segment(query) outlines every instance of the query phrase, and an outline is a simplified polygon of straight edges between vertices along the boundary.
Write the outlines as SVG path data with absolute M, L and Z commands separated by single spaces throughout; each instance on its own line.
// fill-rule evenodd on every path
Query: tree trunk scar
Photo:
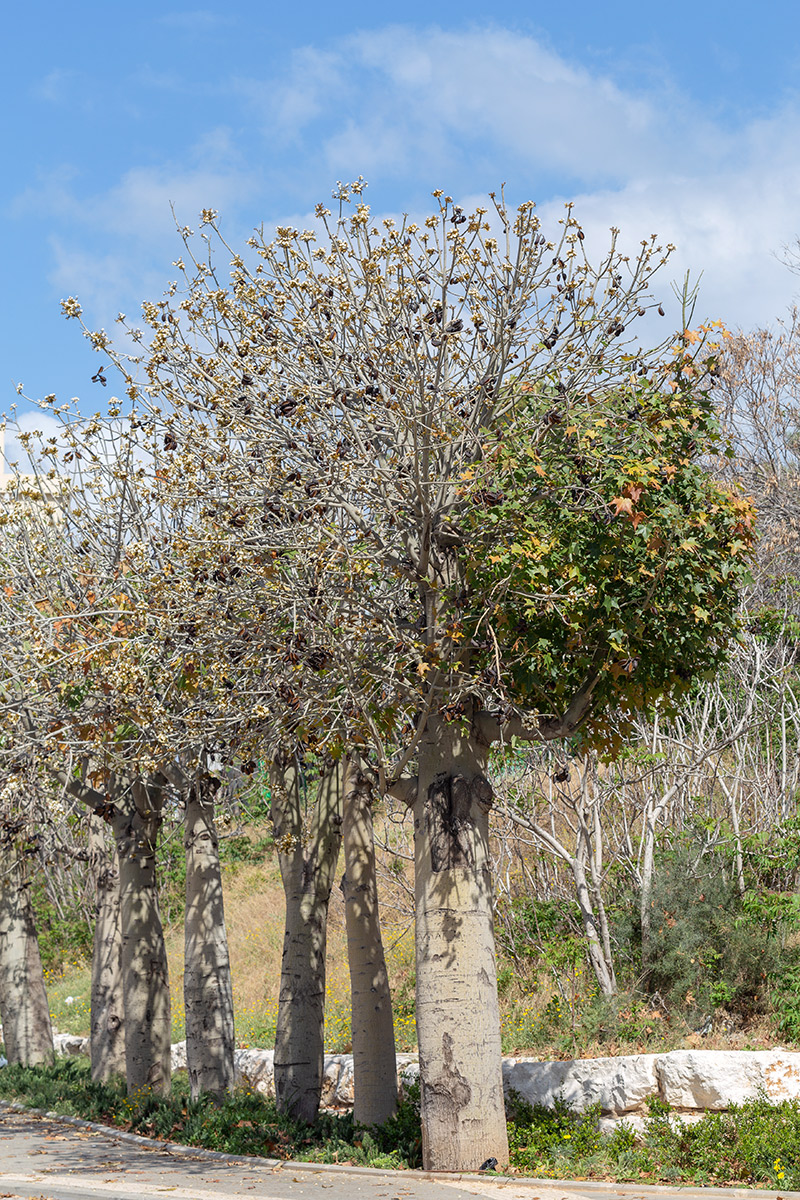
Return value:
M 451 1035 L 445 1032 L 442 1039 L 443 1065 L 438 1076 L 426 1085 L 426 1091 L 434 1095 L 438 1105 L 450 1109 L 456 1114 L 470 1103 L 472 1093 L 468 1082 L 454 1064 Z
M 462 775 L 436 774 L 428 790 L 428 800 L 426 806 L 426 825 L 431 847 L 432 871 L 437 872 L 460 867 L 470 869 L 475 867 L 474 824 L 471 805 L 475 802 L 488 807 L 491 803 L 492 791 L 489 782 L 479 774 L 469 781 Z

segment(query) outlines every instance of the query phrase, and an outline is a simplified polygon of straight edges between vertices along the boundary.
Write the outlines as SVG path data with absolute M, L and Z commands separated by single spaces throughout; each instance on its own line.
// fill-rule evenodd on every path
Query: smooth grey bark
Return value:
M 508 1146 L 503 1093 L 499 1006 L 497 991 L 488 820 L 493 794 L 485 775 L 488 746 L 479 739 L 476 730 L 430 716 L 419 750 L 419 771 L 414 808 L 416 884 L 416 1016 L 420 1061 L 423 1162 L 425 1170 L 475 1170 L 489 1157 L 507 1163 Z
M 186 1023 L 187 1062 L 192 1098 L 208 1092 L 219 1102 L 233 1088 L 235 1036 L 231 974 L 224 911 L 218 840 L 214 817 L 215 795 L 220 783 L 207 773 L 194 781 L 187 794 L 185 821 L 186 883 L 184 989 Z
M 28 879 L 24 858 L 13 836 L 0 834 L 0 958 L 0 1012 L 6 1056 L 10 1064 L 33 1065 L 52 1064 L 54 1058 L 52 1029 Z
M 106 831 L 106 823 L 93 814 L 90 829 L 90 855 L 96 889 L 96 915 L 92 955 L 90 1041 L 92 1080 L 102 1082 L 126 1073 L 122 953 L 120 910 L 119 868 L 117 851 Z
M 372 790 L 356 759 L 349 759 L 345 765 L 343 796 L 343 842 L 345 858 L 345 874 L 341 880 L 344 897 L 352 1005 L 352 1043 L 354 1066 L 354 1119 L 363 1125 L 381 1124 L 395 1113 L 397 1104 L 397 1070 L 392 1005 L 380 926 L 372 815 Z
M 171 1077 L 171 1018 L 167 960 L 159 908 L 155 863 L 156 841 L 162 818 L 162 789 L 137 779 L 131 784 L 132 806 L 113 820 L 119 862 L 123 984 L 126 1036 L 126 1076 L 128 1093 L 149 1089 L 158 1094 L 168 1094 Z
M 341 769 L 338 763 L 324 766 L 310 811 L 304 811 L 300 765 L 296 759 L 278 759 L 271 768 L 271 805 L 273 826 L 286 902 L 286 918 L 275 1047 L 274 1068 L 276 1100 L 280 1111 L 313 1123 L 318 1113 L 323 1075 L 324 1043 L 325 963 L 328 906 L 341 843 Z

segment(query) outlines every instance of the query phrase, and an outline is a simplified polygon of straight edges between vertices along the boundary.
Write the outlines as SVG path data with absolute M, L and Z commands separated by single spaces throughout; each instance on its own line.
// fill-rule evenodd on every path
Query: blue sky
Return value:
M 663 295 L 686 268 L 704 272 L 698 316 L 721 317 L 733 327 L 772 323 L 800 293 L 800 280 L 780 260 L 800 233 L 800 18 L 790 2 L 742 3 L 506 3 L 492 9 L 473 0 L 381 7 L 350 2 L 270 5 L 242 0 L 191 7 L 177 3 L 29 3 L 10 8 L 5 19 L 2 260 L 0 411 L 11 407 L 19 380 L 30 395 L 82 396 L 88 409 L 100 401 L 90 380 L 99 362 L 59 312 L 60 297 L 77 294 L 92 324 L 110 326 L 119 310 L 133 316 L 143 298 L 158 298 L 179 252 L 169 205 L 191 226 L 202 206 L 218 208 L 227 234 L 237 242 L 258 224 L 301 223 L 338 180 L 366 176 L 374 211 L 425 213 L 437 185 L 466 203 L 505 181 L 512 200 L 535 199 L 545 218 L 554 220 L 570 198 L 598 247 L 613 224 L 633 246 L 653 231 L 679 247 L 662 283 Z

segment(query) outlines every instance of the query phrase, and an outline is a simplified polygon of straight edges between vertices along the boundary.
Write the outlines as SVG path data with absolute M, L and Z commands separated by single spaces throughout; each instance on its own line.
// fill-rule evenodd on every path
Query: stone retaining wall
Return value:
M 532 1103 L 551 1106 L 559 1096 L 579 1112 L 598 1102 L 602 1109 L 601 1127 L 607 1128 L 623 1118 L 640 1130 L 646 1113 L 646 1098 L 657 1094 L 684 1120 L 697 1120 L 707 1111 L 716 1111 L 762 1094 L 771 1100 L 800 1099 L 800 1054 L 779 1048 L 771 1051 L 724 1051 L 676 1050 L 669 1053 L 544 1062 L 528 1058 L 507 1058 L 503 1060 L 504 1085 Z M 353 1106 L 353 1062 L 351 1054 L 326 1054 L 322 1099 L 323 1107 L 343 1110 Z M 273 1096 L 273 1051 L 241 1048 L 235 1052 L 236 1083 L 247 1085 L 266 1095 Z M 61 1034 L 54 1038 L 57 1054 L 88 1054 L 88 1039 Z M 398 1077 L 401 1083 L 413 1081 L 419 1073 L 416 1055 L 398 1056 Z M 186 1044 L 182 1042 L 172 1046 L 172 1070 L 186 1069 Z

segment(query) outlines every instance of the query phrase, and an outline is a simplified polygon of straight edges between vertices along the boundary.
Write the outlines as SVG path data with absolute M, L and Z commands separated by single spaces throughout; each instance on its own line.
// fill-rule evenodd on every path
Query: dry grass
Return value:
M 641 1007 L 613 1022 L 611 1036 L 594 1036 L 581 1022 L 581 1015 L 592 1002 L 592 984 L 582 967 L 563 995 L 549 970 L 525 980 L 511 964 L 500 962 L 500 976 L 512 976 L 501 997 L 504 1051 L 544 1058 L 591 1057 L 659 1051 L 675 1048 L 736 1049 L 766 1048 L 774 1044 L 768 1017 L 761 1018 L 742 1029 L 730 1029 L 720 1022 L 705 1036 L 694 1035 L 678 1023 L 665 1022 L 661 1013 Z M 244 863 L 224 870 L 225 904 L 239 1045 L 272 1047 L 278 1001 L 284 918 L 284 901 L 277 861 L 272 853 L 256 864 Z M 414 934 L 410 892 L 413 873 L 409 824 L 387 821 L 376 831 L 385 848 L 379 851 L 379 879 L 387 964 L 394 1000 L 397 1051 L 408 1052 L 417 1048 L 414 1015 Z M 343 897 L 338 884 L 344 865 L 340 862 L 329 910 L 326 1004 L 326 1047 L 340 1053 L 350 1049 L 350 998 Z M 54 1022 L 64 1031 L 88 1034 L 89 965 L 71 963 L 64 977 L 48 980 Z M 173 1007 L 173 1040 L 184 1037 L 183 980 L 183 930 L 178 922 L 166 931 Z M 65 1002 L 67 995 L 75 998 L 69 1006 Z

